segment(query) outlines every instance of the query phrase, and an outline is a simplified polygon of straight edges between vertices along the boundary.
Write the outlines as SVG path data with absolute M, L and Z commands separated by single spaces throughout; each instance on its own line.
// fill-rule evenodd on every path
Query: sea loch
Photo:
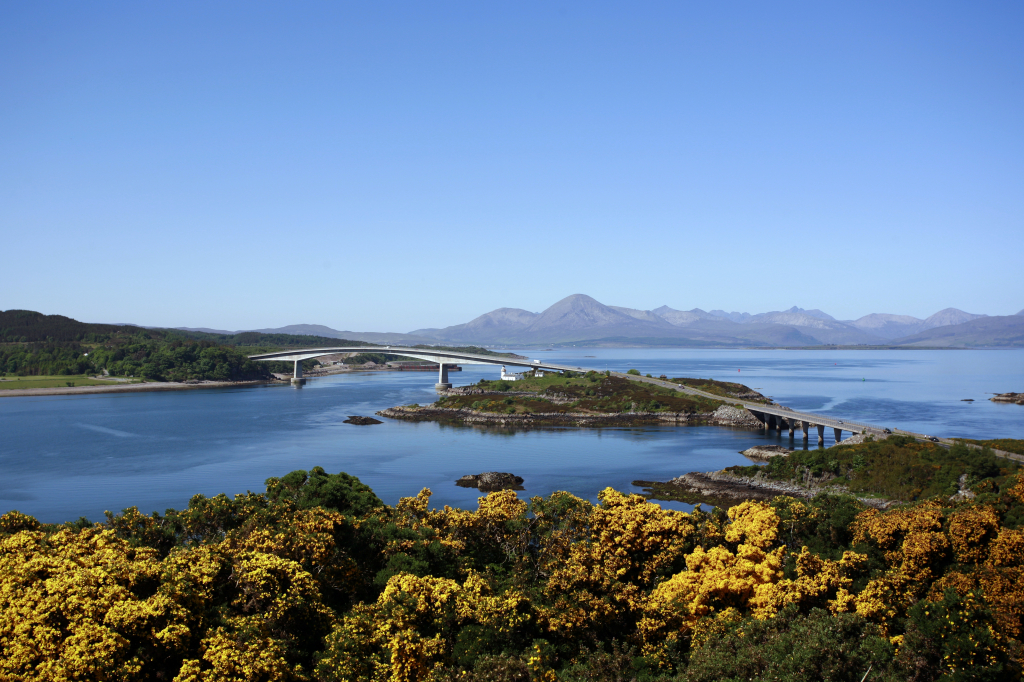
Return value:
M 357 475 L 389 504 L 429 486 L 434 505 L 474 506 L 478 491 L 454 486 L 460 476 L 493 470 L 508 471 L 525 478 L 523 497 L 565 490 L 592 500 L 604 486 L 630 491 L 633 479 L 665 480 L 688 471 L 708 471 L 748 461 L 738 452 L 753 445 L 790 440 L 773 433 L 714 427 L 656 427 L 582 430 L 567 428 L 511 432 L 392 422 L 369 426 L 344 424 L 349 415 L 370 415 L 386 406 L 433 401 L 433 377 L 418 373 L 368 373 L 313 379 L 302 389 L 274 386 L 150 393 L 0 399 L 0 513 L 14 508 L 48 522 L 101 517 L 104 511 L 136 506 L 145 513 L 186 506 L 191 495 L 262 491 L 265 478 L 315 466 Z M 587 368 L 635 369 L 656 375 L 703 377 L 742 382 L 793 408 L 937 435 L 979 438 L 1024 437 L 1024 406 L 989 402 L 991 394 L 1024 390 L 1024 351 L 832 351 L 571 349 L 523 354 Z M 457 385 L 494 377 L 495 369 L 471 366 L 454 377 Z

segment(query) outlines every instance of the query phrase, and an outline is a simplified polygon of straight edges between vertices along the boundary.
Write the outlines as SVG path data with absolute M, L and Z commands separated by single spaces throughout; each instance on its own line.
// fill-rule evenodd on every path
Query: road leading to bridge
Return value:
M 713 399 L 744 408 L 753 413 L 769 414 L 785 419 L 788 423 L 801 422 L 859 433 L 864 433 L 880 436 L 888 435 L 885 430 L 887 427 L 830 418 L 812 413 L 799 412 L 777 404 L 767 404 L 730 398 L 726 399 L 721 396 L 664 380 L 616 372 L 611 375 L 634 381 L 649 383 L 692 395 Z M 955 439 L 943 438 L 932 441 L 930 436 L 900 429 L 891 428 L 893 434 L 910 436 L 922 442 L 935 442 L 944 447 L 950 447 L 956 443 Z M 1004 451 L 992 449 L 993 453 L 1002 458 L 1024 462 L 1024 456 Z M 966 444 L 969 448 L 982 449 L 978 445 Z

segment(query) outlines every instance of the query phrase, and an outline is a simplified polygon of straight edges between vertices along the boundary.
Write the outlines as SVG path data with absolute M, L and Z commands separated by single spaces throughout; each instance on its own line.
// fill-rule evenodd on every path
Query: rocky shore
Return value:
M 1024 405 L 1024 393 L 1015 393 L 1011 392 L 997 395 L 989 399 L 994 402 L 1007 403 L 1011 403 L 1020 405 Z
M 562 412 L 505 414 L 485 412 L 464 408 L 460 409 L 442 408 L 429 406 L 417 407 L 402 406 L 390 408 L 376 412 L 378 416 L 409 421 L 433 421 L 452 424 L 487 425 L 516 428 L 526 428 L 544 426 L 603 427 L 662 424 L 675 425 L 710 425 L 761 428 L 762 423 L 746 410 L 728 406 L 721 406 L 712 413 L 630 412 L 604 413 Z
M 752 460 L 762 462 L 767 462 L 773 457 L 789 455 L 793 451 L 778 445 L 760 445 L 746 449 L 740 453 Z
M 692 504 L 706 503 L 725 508 L 744 500 L 757 500 L 768 501 L 779 495 L 807 499 L 821 493 L 850 494 L 845 487 L 828 484 L 833 477 L 827 474 L 821 477 L 807 476 L 800 482 L 790 481 L 786 482 L 769 480 L 760 472 L 752 477 L 733 474 L 727 470 L 713 472 L 691 472 L 666 482 L 634 481 L 633 485 L 643 487 L 645 494 L 654 499 L 675 500 Z M 864 505 L 884 509 L 896 503 L 892 501 L 872 498 L 858 498 Z
M 506 472 L 486 472 L 475 475 L 464 475 L 454 483 L 458 486 L 477 489 L 483 492 L 490 492 L 504 490 L 524 490 L 523 485 L 524 481 L 522 477 Z

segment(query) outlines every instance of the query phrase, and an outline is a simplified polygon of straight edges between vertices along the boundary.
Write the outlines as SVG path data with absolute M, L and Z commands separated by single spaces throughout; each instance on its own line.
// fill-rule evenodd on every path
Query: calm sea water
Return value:
M 454 486 L 458 476 L 495 470 L 524 476 L 526 497 L 564 489 L 591 500 L 605 486 L 631 491 L 633 479 L 665 480 L 689 471 L 715 470 L 748 461 L 737 452 L 764 441 L 789 443 L 789 436 L 715 427 L 658 427 L 595 429 L 549 429 L 515 432 L 387 421 L 374 427 L 342 424 L 347 415 L 370 415 L 386 406 L 433 402 L 435 374 L 420 372 L 364 373 L 311 380 L 303 389 L 277 386 L 168 392 L 0 399 L 0 512 L 14 508 L 48 522 L 102 517 L 103 511 L 137 506 L 145 512 L 184 507 L 192 495 L 262 491 L 265 478 L 319 465 L 331 472 L 345 471 L 359 477 L 389 504 L 429 486 L 434 504 L 475 507 L 477 491 Z M 527 353 L 532 357 L 598 369 L 635 369 L 656 375 L 704 377 L 742 382 L 794 408 L 943 436 L 1024 438 L 1024 406 L 991 404 L 990 394 L 1024 390 L 1024 351 L 827 351 L 573 349 Z M 450 377 L 457 386 L 496 376 L 497 368 L 471 367 Z

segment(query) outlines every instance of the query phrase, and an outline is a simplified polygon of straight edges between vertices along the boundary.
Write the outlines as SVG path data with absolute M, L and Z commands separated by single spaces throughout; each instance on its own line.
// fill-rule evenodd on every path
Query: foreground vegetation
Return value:
M 512 491 L 490 493 L 474 511 L 429 508 L 429 490 L 388 507 L 354 477 L 314 469 L 267 480 L 266 493 L 193 498 L 186 510 L 144 516 L 133 507 L 98 524 L 45 525 L 15 511 L 0 517 L 0 677 L 5 679 L 192 680 L 472 680 L 861 680 L 870 669 L 869 680 L 1003 680 L 1019 678 L 1024 610 L 1024 478 L 1007 477 L 979 490 L 975 502 L 950 504 L 937 498 L 883 512 L 863 508 L 851 497 L 822 496 L 806 502 L 782 497 L 770 503 L 744 502 L 724 511 L 680 513 L 607 488 L 596 505 L 563 492 L 520 501 Z

